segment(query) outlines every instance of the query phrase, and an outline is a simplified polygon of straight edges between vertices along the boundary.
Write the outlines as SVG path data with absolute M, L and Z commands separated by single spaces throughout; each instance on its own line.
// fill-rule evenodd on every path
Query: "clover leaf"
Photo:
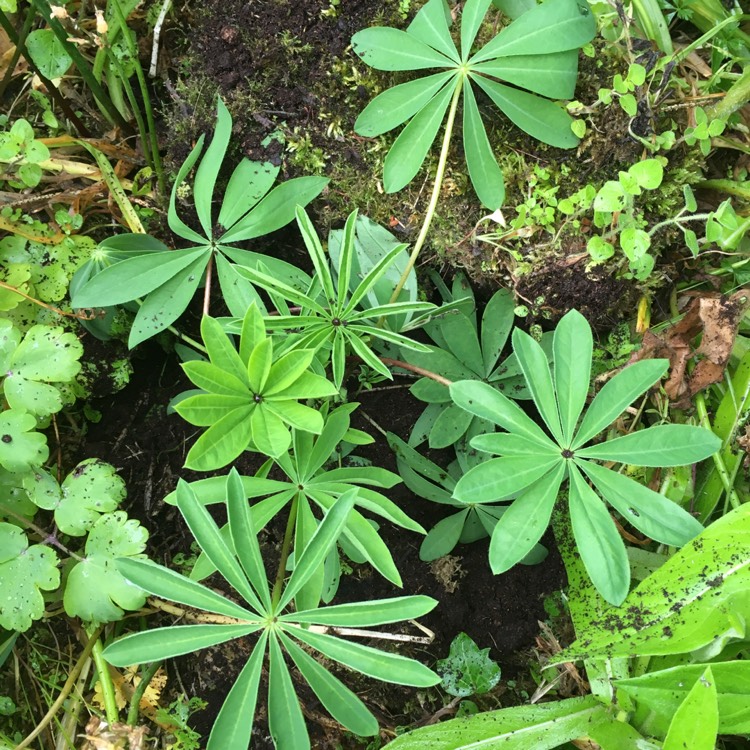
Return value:
M 41 591 L 55 590 L 60 585 L 60 576 L 57 567 L 57 556 L 53 550 L 42 545 L 33 545 L 29 547 L 25 532 L 10 523 L 0 523 L 0 589 L 4 593 L 0 600 L 0 627 L 8 630 L 25 631 L 30 627 L 33 621 L 40 618 L 44 611 L 44 601 Z
M 439 72 L 401 84 L 378 95 L 358 117 L 354 129 L 361 135 L 374 137 L 409 122 L 391 147 L 384 164 L 384 186 L 387 192 L 396 192 L 410 182 L 421 167 L 448 111 L 446 134 L 450 136 L 459 98 L 463 95 L 463 145 L 470 179 L 481 202 L 494 211 L 502 204 L 504 196 L 503 175 L 497 163 L 483 123 L 475 93 L 475 85 L 518 127 L 542 142 L 561 148 L 574 148 L 580 141 L 571 128 L 573 121 L 564 109 L 549 99 L 570 99 L 574 95 L 578 61 L 577 49 L 593 38 L 596 26 L 593 13 L 573 0 L 547 0 L 518 17 L 472 56 L 470 52 L 492 0 L 466 0 L 461 17 L 461 52 L 457 49 L 449 29 L 451 16 L 446 0 L 428 0 L 405 31 L 379 26 L 360 31 L 351 38 L 354 52 L 373 68 L 390 71 L 445 69 Z
M 50 383 L 70 382 L 80 370 L 80 358 L 83 352 L 82 346 L 75 335 L 60 327 L 36 325 L 29 329 L 22 341 L 16 328 L 9 328 L 6 320 L 0 331 L 0 362 L 4 376 L 2 385 L 5 398 L 11 408 L 25 411 L 38 416 L 46 416 L 61 410 L 63 403 L 60 391 Z
M 655 541 L 674 546 L 684 545 L 703 530 L 701 524 L 679 505 L 630 478 L 595 461 L 654 467 L 691 465 L 712 455 L 722 443 L 709 429 L 681 424 L 657 425 L 594 445 L 586 445 L 609 425 L 636 399 L 658 381 L 668 369 L 668 360 L 643 360 L 630 365 L 610 380 L 595 397 L 582 419 L 590 379 L 593 343 L 590 325 L 575 309 L 563 317 L 555 330 L 553 342 L 554 368 L 551 372 L 544 350 L 531 336 L 517 329 L 513 332 L 513 347 L 539 415 L 549 434 L 509 399 L 485 383 L 463 380 L 450 385 L 451 397 L 459 407 L 508 431 L 475 436 L 470 444 L 477 449 L 497 456 L 469 470 L 456 485 L 453 497 L 464 503 L 513 501 L 494 528 L 490 546 L 490 562 L 494 573 L 503 573 L 526 556 L 545 531 L 564 480 L 569 479 L 568 493 L 571 525 L 581 558 L 594 585 L 607 601 L 620 605 L 629 591 L 630 570 L 624 544 L 603 499 L 638 530 Z
M 117 475 L 114 467 L 98 459 L 86 459 L 78 464 L 60 486 L 54 477 L 41 468 L 25 477 L 24 486 L 30 498 L 38 507 L 48 510 L 54 510 L 55 520 L 61 532 L 74 536 L 83 536 L 93 527 L 102 513 L 115 510 L 124 498 L 126 493 L 124 481 Z
M 8 409 L 0 413 L 0 466 L 12 472 L 24 472 L 34 467 L 40 466 L 49 456 L 46 438 L 43 434 L 36 432 L 37 422 L 32 414 L 14 409 Z
M 134 519 L 129 519 L 123 511 L 101 515 L 90 530 L 85 547 L 85 558 L 73 566 L 67 579 L 63 601 L 66 613 L 72 617 L 79 617 L 86 621 L 104 623 L 121 619 L 124 610 L 136 610 L 143 606 L 146 596 L 144 591 L 124 578 L 117 568 L 116 559 L 142 559 L 149 533 Z

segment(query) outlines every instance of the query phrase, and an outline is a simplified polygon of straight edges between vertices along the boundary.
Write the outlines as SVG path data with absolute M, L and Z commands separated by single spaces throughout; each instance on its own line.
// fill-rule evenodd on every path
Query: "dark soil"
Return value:
M 420 622 L 436 635 L 430 646 L 412 646 L 401 651 L 434 667 L 436 659 L 446 658 L 451 640 L 463 630 L 502 665 L 503 677 L 528 681 L 528 665 L 539 629 L 536 621 L 546 619 L 542 598 L 564 586 L 564 571 L 555 549 L 541 566 L 520 566 L 501 576 L 493 576 L 488 566 L 486 541 L 457 547 L 453 555 L 430 565 L 419 560 L 420 536 L 383 523 L 380 528 L 403 579 L 403 592 L 365 566 L 353 565 L 353 573 L 343 577 L 336 601 L 368 600 L 405 594 L 425 594 L 438 600 L 440 605 Z M 87 456 L 97 456 L 115 465 L 128 485 L 128 513 L 140 520 L 151 532 L 150 557 L 168 566 L 176 553 L 189 553 L 192 538 L 177 509 L 163 502 L 163 497 L 174 489 L 179 476 L 191 481 L 202 476 L 182 468 L 186 453 L 198 432 L 175 415 L 166 415 L 166 406 L 171 398 L 189 386 L 174 355 L 165 356 L 153 342 L 135 359 L 133 380 L 123 391 L 93 403 L 107 418 L 90 427 L 83 450 Z M 209 708 L 196 715 L 197 728 L 205 737 L 253 642 L 232 644 L 178 660 L 169 667 L 173 690 L 181 683 L 190 695 L 197 695 L 209 701 Z M 381 684 L 340 669 L 341 677 L 362 697 L 381 722 L 385 738 L 393 736 L 394 727 L 421 723 L 451 700 L 436 689 L 428 692 Z M 361 404 L 352 424 L 379 439 L 358 454 L 394 471 L 396 463 L 387 445 L 362 414 L 405 438 L 423 406 L 408 394 L 406 382 L 402 387 L 363 393 L 356 397 Z M 302 688 L 301 697 L 315 747 L 333 747 L 344 741 L 313 695 Z M 440 506 L 419 499 L 401 484 L 386 493 L 428 530 L 446 514 Z M 284 527 L 271 525 L 261 537 L 270 558 L 276 556 Z M 268 747 L 262 705 L 258 717 L 254 747 Z M 251 473 L 254 467 L 243 457 L 237 466 L 242 473 Z M 424 635 L 405 622 L 396 627 L 402 632 Z M 493 708 L 507 687 L 499 687 L 491 699 Z M 210 579 L 217 588 L 227 587 L 221 579 Z M 515 700 L 508 695 L 502 701 L 507 704 Z

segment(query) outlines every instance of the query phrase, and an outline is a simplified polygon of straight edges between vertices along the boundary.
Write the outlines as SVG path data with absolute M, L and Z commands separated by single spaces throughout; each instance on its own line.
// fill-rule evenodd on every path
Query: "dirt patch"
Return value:
M 529 305 L 532 317 L 549 319 L 554 323 L 570 310 L 575 308 L 584 315 L 594 328 L 608 330 L 627 315 L 632 315 L 638 296 L 638 289 L 634 284 L 626 280 L 614 278 L 603 271 L 593 270 L 589 271 L 576 265 L 566 267 L 561 265 L 550 265 L 539 270 L 535 270 L 520 279 L 515 292 Z

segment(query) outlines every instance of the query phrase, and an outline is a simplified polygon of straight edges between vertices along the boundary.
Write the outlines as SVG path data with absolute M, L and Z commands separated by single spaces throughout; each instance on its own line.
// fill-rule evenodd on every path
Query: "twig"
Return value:
M 156 77 L 158 60 L 159 49 L 161 30 L 171 5 L 171 0 L 164 0 L 154 28 L 151 59 L 149 71 L 149 76 L 152 78 Z

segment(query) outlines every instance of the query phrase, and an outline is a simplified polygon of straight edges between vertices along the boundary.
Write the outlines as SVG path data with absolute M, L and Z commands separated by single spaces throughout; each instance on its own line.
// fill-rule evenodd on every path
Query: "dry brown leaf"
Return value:
M 79 750 L 146 750 L 145 740 L 148 730 L 145 726 L 132 727 L 126 724 L 118 723 L 109 724 L 96 716 L 92 716 L 85 728 L 85 734 L 80 735 L 86 740 Z
M 689 405 L 692 396 L 711 385 L 721 381 L 734 344 L 739 323 L 750 299 L 750 291 L 742 289 L 730 297 L 715 294 L 697 297 L 692 300 L 682 320 L 658 335 L 647 331 L 644 335 L 642 348 L 631 358 L 632 362 L 652 358 L 665 358 L 670 360 L 670 375 L 664 387 L 665 393 L 675 406 L 683 408 Z M 694 348 L 692 343 L 701 334 L 700 344 Z M 694 368 L 688 373 L 688 366 L 691 361 L 695 362 Z
M 7 34 L 3 29 L 0 29 L 0 80 L 4 77 L 16 50 L 15 44 L 11 43 Z M 27 71 L 28 65 L 21 55 L 16 64 L 13 73 L 15 75 L 21 74 Z

